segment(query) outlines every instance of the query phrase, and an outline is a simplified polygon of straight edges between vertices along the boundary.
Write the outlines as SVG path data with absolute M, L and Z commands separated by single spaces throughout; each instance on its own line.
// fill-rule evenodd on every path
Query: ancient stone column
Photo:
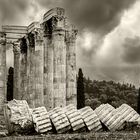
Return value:
M 20 75 L 19 71 L 20 63 L 20 43 L 18 40 L 16 43 L 15 41 L 13 45 L 14 59 L 14 85 L 13 89 L 14 87 L 13 92 L 13 98 L 15 99 L 19 99 L 20 89 L 20 84 L 19 86 L 20 80 Z
M 77 30 L 73 27 L 75 26 L 69 25 L 68 25 L 66 33 L 66 46 L 67 44 L 66 49 L 66 76 L 67 74 L 66 79 L 66 103 L 67 105 L 71 104 L 75 104 L 73 105 L 77 106 L 77 98 L 76 77 L 76 38 Z
M 28 44 L 27 42 L 28 46 L 28 51 L 27 55 L 28 54 L 27 56 L 28 60 L 27 64 L 28 64 L 27 70 L 28 76 L 28 91 L 27 89 L 28 95 L 28 102 L 30 106 L 31 107 L 35 107 L 35 82 L 36 84 L 35 77 L 35 37 L 33 33 L 31 31 L 28 35 Z
M 43 83 L 44 67 L 44 52 L 43 39 L 43 35 L 41 27 L 39 30 L 38 28 L 35 32 L 35 80 L 34 78 L 35 82 L 35 107 L 39 107 L 43 105 L 44 105 L 44 93 L 43 86 L 44 88 Z
M 2 32 L 0 32 L 0 112 L 2 113 L 4 102 L 6 99 L 6 34 Z
M 54 107 L 53 88 L 53 57 L 54 53 L 53 55 L 52 39 L 52 29 L 51 20 L 47 20 L 49 21 L 44 21 L 43 25 L 44 35 L 44 102 L 45 106 L 48 111 L 52 109 Z
M 64 17 L 62 16 L 54 16 L 56 17 L 52 17 L 53 30 L 52 35 L 52 45 L 54 53 L 54 57 L 53 61 L 54 67 L 53 83 L 54 87 L 54 107 L 62 107 L 66 106 L 66 49 L 65 38 Z
M 27 83 L 28 85 L 27 80 L 27 44 L 26 39 L 27 38 L 23 37 L 20 42 L 20 54 L 21 52 L 20 57 L 20 70 L 19 68 L 20 76 L 20 95 L 19 99 L 22 100 L 24 99 L 25 100 L 28 102 L 28 98 L 29 98 L 27 94 Z

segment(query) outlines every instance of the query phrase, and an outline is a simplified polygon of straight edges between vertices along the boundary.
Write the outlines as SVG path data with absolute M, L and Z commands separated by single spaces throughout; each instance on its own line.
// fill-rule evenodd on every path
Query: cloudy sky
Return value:
M 42 20 L 42 16 L 45 12 L 51 8 L 56 7 L 61 7 L 65 8 L 67 16 L 68 16 L 70 21 L 75 24 L 79 31 L 77 38 L 77 68 L 81 67 L 85 75 L 90 77 L 91 79 L 102 80 L 112 80 L 122 82 L 129 82 L 138 86 L 140 82 L 140 0 L 0 0 L 0 26 L 4 24 L 29 25 L 33 21 Z M 7 62 L 8 66 L 12 65 L 11 53 L 11 49 L 7 50 L 8 57 Z

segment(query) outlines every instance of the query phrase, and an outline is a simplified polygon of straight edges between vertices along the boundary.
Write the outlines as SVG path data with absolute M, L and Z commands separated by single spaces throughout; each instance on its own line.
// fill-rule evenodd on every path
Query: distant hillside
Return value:
M 100 104 L 104 103 L 108 103 L 115 107 L 119 107 L 121 104 L 126 103 L 132 107 L 136 110 L 137 107 L 137 103 L 138 91 L 135 87 L 134 85 L 130 84 L 126 83 L 128 84 L 115 83 L 114 81 L 99 81 L 95 80 L 93 81 L 88 78 L 89 79 L 84 78 L 85 96 L 85 104 L 88 105 L 89 105 L 94 109 L 100 105 Z

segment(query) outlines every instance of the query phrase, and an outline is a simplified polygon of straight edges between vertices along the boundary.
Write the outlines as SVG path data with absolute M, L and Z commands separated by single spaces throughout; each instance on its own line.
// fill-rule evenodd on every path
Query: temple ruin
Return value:
M 38 22 L 34 22 L 27 26 L 2 26 L 2 32 L 0 32 L 0 79 L 0 107 L 2 108 L 3 104 L 6 99 L 6 44 L 13 44 L 14 60 L 14 93 L 13 95 L 14 99 L 22 100 L 25 99 L 31 108 L 38 107 L 44 105 L 48 111 L 55 107 L 65 107 L 66 105 L 73 104 L 76 106 L 77 102 L 76 81 L 76 50 L 75 46 L 77 31 L 74 26 L 69 23 L 65 15 L 64 9 L 60 8 L 54 8 L 44 14 L 42 23 Z

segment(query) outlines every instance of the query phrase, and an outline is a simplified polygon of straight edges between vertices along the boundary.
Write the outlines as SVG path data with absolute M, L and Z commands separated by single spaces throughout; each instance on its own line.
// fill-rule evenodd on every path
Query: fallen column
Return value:
M 16 43 L 15 41 L 13 45 L 14 59 L 14 87 L 13 92 L 14 90 L 13 94 L 13 98 L 15 99 L 19 99 L 20 87 L 19 83 L 20 81 L 20 76 L 19 78 L 20 74 L 19 76 L 20 72 L 19 74 L 20 60 L 20 43 L 18 40 Z
M 76 40 L 77 30 L 73 27 L 75 26 L 70 25 L 66 25 L 66 76 L 67 74 L 66 79 L 66 103 L 67 105 L 71 104 L 75 104 L 73 105 L 77 106 L 77 96 L 76 79 Z

